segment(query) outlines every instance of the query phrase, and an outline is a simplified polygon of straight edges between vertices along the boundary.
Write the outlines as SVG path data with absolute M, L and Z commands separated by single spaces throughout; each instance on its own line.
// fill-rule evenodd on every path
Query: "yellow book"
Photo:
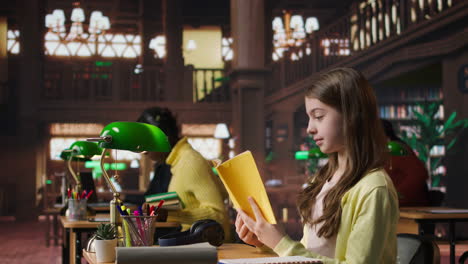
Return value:
M 240 208 L 255 220 L 255 217 L 253 211 L 248 200 L 249 196 L 253 197 L 257 203 L 265 219 L 272 224 L 276 224 L 276 220 L 263 183 L 258 170 L 253 156 L 250 151 L 246 151 L 222 163 L 216 162 L 215 167 L 222 181 L 225 186 L 236 209 Z

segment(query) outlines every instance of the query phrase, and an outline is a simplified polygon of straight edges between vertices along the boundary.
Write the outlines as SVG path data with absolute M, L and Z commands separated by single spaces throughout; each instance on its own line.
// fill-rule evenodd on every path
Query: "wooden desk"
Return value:
M 402 207 L 400 210 L 400 220 L 398 228 L 398 232 L 414 233 L 409 231 L 417 231 L 420 235 L 424 235 L 424 231 L 421 227 L 421 224 L 428 223 L 449 223 L 449 232 L 450 254 L 450 263 L 455 264 L 455 242 L 456 244 L 455 231 L 457 222 L 468 222 L 468 209 L 462 209 L 443 207 Z M 452 212 L 455 210 L 463 210 L 459 212 Z M 437 212 L 433 211 L 437 209 Z
M 218 248 L 218 259 L 248 258 L 269 257 L 273 257 L 278 256 L 274 253 L 267 253 L 258 251 L 256 248 L 243 244 L 224 244 Z M 83 250 L 83 255 L 86 260 L 91 264 L 97 264 L 95 253 L 91 253 Z M 110 264 L 115 262 L 99 262 L 99 264 Z
M 56 247 L 58 244 L 59 235 L 58 228 L 59 230 L 58 220 L 60 213 L 61 209 L 63 208 L 63 204 L 55 204 L 54 207 L 46 208 L 42 212 L 46 219 L 45 238 L 46 243 L 46 247 L 49 247 L 51 238 L 53 240 Z M 109 213 L 109 202 L 104 202 L 102 203 L 89 203 L 88 206 L 94 210 L 99 213 Z M 137 206 L 132 204 L 126 205 L 133 210 L 133 208 L 137 208 Z
M 69 263 L 73 264 L 76 263 L 81 263 L 81 254 L 76 253 L 81 251 L 83 247 L 82 243 L 81 238 L 82 233 L 87 233 L 92 232 L 96 230 L 98 225 L 106 222 L 91 222 L 86 220 L 82 221 L 70 221 L 66 216 L 60 216 L 60 221 L 63 227 L 64 231 L 64 235 L 62 243 L 62 264 Z M 181 225 L 176 222 L 155 222 L 156 228 L 161 228 L 178 227 Z M 95 218 L 109 218 L 109 214 L 97 214 Z

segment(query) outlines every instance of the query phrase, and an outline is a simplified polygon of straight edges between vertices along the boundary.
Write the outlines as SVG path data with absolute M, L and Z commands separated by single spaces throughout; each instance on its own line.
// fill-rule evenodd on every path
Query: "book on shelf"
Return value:
M 220 259 L 217 264 L 289 264 L 287 263 L 294 264 L 311 264 L 324 263 L 319 259 L 315 258 L 311 258 L 300 256 L 288 256 L 284 257 L 275 257 L 253 258 L 231 259 Z
M 168 192 L 166 193 L 160 193 L 148 195 L 145 196 L 145 202 L 151 206 L 151 205 L 158 206 L 158 205 L 161 200 L 164 200 L 164 203 L 161 208 L 168 210 L 181 210 L 185 207 L 183 203 L 176 192 Z
M 276 220 L 263 183 L 252 154 L 250 151 L 246 151 L 222 163 L 218 160 L 213 162 L 218 173 L 229 194 L 235 208 L 241 209 L 248 214 L 251 218 L 255 219 L 253 211 L 248 200 L 249 196 L 254 198 L 258 205 L 265 219 L 272 224 L 276 224 Z

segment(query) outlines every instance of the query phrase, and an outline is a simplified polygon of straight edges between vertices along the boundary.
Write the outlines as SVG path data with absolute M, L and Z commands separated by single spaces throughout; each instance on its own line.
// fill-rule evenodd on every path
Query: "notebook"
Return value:
M 216 263 L 217 259 L 217 248 L 207 243 L 198 243 L 196 244 L 179 246 L 159 247 L 116 247 L 116 263 L 121 264 L 150 264 L 159 263 L 182 264 L 195 264 Z
M 222 163 L 216 161 L 215 167 L 222 181 L 225 186 L 236 209 L 240 208 L 248 214 L 251 218 L 255 219 L 253 211 L 248 200 L 249 196 L 253 197 L 257 203 L 265 219 L 271 224 L 276 224 L 276 220 L 263 183 L 252 154 L 250 151 L 246 151 Z
M 164 193 L 159 193 L 147 195 L 145 195 L 145 200 L 147 203 L 150 202 L 159 202 L 160 200 L 164 200 L 177 199 L 179 198 L 177 193 L 175 192 L 168 192 Z
M 145 200 L 147 204 L 157 206 L 161 200 L 165 201 L 162 207 L 163 209 L 170 210 L 181 210 L 185 207 L 182 201 L 176 192 L 168 192 L 166 193 L 160 193 L 148 195 L 145 196 Z
M 288 256 L 286 257 L 277 257 L 255 258 L 233 259 L 220 259 L 218 263 L 219 264 L 297 264 L 318 263 L 322 263 L 321 259 L 302 257 L 304 256 Z

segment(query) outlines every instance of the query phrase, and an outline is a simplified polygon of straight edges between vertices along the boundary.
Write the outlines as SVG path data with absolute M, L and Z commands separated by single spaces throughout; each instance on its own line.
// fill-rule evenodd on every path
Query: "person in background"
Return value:
M 408 155 L 402 156 L 391 156 L 391 161 L 385 168 L 394 184 L 398 194 L 400 207 L 413 206 L 429 206 L 429 194 L 427 185 L 427 181 L 429 176 L 423 162 L 418 158 L 409 145 L 396 136 L 392 124 L 388 120 L 382 119 L 384 130 L 388 140 L 397 142 L 404 146 L 407 151 Z
M 168 211 L 167 221 L 173 221 L 182 223 L 182 231 L 189 229 L 192 224 L 198 220 L 209 219 L 213 219 L 222 225 L 225 232 L 226 241 L 230 239 L 230 224 L 226 208 L 224 203 L 225 195 L 224 187 L 219 178 L 214 175 L 210 166 L 207 160 L 189 144 L 186 137 L 181 138 L 176 118 L 168 108 L 153 107 L 143 111 L 137 121 L 154 125 L 160 128 L 167 136 L 172 149 L 169 153 L 155 152 L 148 152 L 147 154 L 151 160 L 155 161 L 155 172 L 154 177 L 145 195 L 157 193 L 172 192 L 176 192 L 185 206 L 184 210 L 176 211 Z
M 309 179 L 307 187 L 299 194 L 298 206 L 304 225 L 304 236 L 300 242 L 294 241 L 278 226 L 266 222 L 254 200 L 250 197 L 250 204 L 255 214 L 255 220 L 239 209 L 236 221 L 236 231 L 244 242 L 265 249 L 271 249 L 280 256 L 303 256 L 322 259 L 324 263 L 396 263 L 397 253 L 397 241 L 396 230 L 399 214 L 397 193 L 384 167 L 388 161 L 386 138 L 378 114 L 376 99 L 372 88 L 362 74 L 350 68 L 338 68 L 319 75 L 307 89 L 305 95 L 306 112 L 309 118 L 307 131 L 313 138 L 322 152 L 328 154 L 328 163 Z

